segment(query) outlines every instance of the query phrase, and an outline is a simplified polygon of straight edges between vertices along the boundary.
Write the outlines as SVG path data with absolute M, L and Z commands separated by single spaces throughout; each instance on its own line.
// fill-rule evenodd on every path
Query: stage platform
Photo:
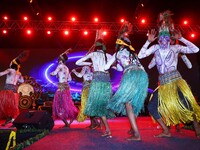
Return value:
M 113 138 L 108 139 L 104 137 L 101 137 L 101 135 L 105 130 L 100 128 L 93 130 L 85 128 L 90 125 L 89 119 L 81 123 L 75 121 L 71 124 L 71 128 L 62 128 L 65 124 L 60 120 L 56 120 L 53 128 L 50 133 L 38 141 L 29 146 L 24 149 L 27 150 L 200 150 L 200 139 L 196 138 L 195 134 L 196 133 L 192 130 L 181 128 L 181 132 L 176 132 L 174 125 L 171 129 L 172 137 L 170 138 L 155 138 L 154 135 L 158 134 L 162 131 L 156 122 L 155 124 L 149 116 L 139 116 L 137 119 L 138 126 L 141 134 L 142 140 L 138 142 L 134 141 L 128 141 L 125 139 L 129 136 L 127 132 L 130 127 L 127 117 L 118 117 L 114 119 L 109 119 L 108 121 L 112 132 Z M 0 127 L 0 130 L 12 129 L 15 130 L 17 129 L 9 127 L 13 124 L 9 124 L 5 127 Z M 3 123 L 3 120 L 1 120 L 0 123 Z M 183 125 L 180 126 L 183 127 Z

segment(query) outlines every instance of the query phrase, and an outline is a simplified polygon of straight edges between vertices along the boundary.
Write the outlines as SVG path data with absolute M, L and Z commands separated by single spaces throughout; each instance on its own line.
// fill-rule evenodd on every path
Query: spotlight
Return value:
M 188 25 L 188 21 L 186 20 L 184 20 L 183 23 L 184 25 Z
M 28 17 L 24 16 L 23 19 L 25 21 L 29 20 L 28 19 Z
M 8 20 L 8 17 L 6 16 L 2 17 L 5 19 L 3 20 Z
M 7 34 L 7 30 L 3 30 L 3 32 L 2 30 L 3 34 Z
M 75 22 L 73 21 L 76 21 L 76 19 L 77 18 L 73 17 L 72 16 L 71 21 Z
M 122 18 L 120 21 L 122 23 L 124 23 L 125 19 Z
M 83 31 L 84 35 L 88 35 L 88 31 L 84 31 L 84 33 Z
M 52 17 L 49 16 L 48 19 L 48 21 L 52 21 Z
M 27 32 L 26 33 L 29 35 L 31 35 L 31 33 L 32 33 L 30 29 L 29 29 L 25 31 Z
M 69 35 L 69 31 L 67 30 L 65 30 L 64 33 L 64 35 Z
M 47 34 L 50 35 L 51 33 L 50 29 L 49 31 L 48 29 Z
M 94 19 L 94 22 L 98 22 L 98 18 L 96 16 Z

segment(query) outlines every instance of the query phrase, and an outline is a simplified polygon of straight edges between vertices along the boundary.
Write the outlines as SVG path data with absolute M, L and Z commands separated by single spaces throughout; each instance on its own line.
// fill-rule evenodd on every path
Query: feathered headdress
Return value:
M 95 41 L 91 48 L 89 50 L 87 54 L 86 55 L 94 51 L 96 49 L 94 48 L 102 47 L 100 48 L 104 51 L 106 51 L 106 47 L 104 42 L 104 38 L 103 31 L 104 33 L 103 29 L 100 29 L 96 31 Z
M 130 48 L 130 50 L 133 50 L 134 52 L 134 48 L 131 46 L 131 42 L 128 37 L 128 36 L 132 30 L 132 24 L 126 21 L 125 21 L 121 27 L 118 33 L 118 38 L 116 42 L 116 47 L 118 47 L 118 45 L 122 45 L 126 46 Z
M 174 26 L 173 21 L 171 17 L 173 14 L 170 10 L 167 10 L 159 14 L 157 22 L 158 22 L 159 34 L 159 36 L 164 35 L 170 36 L 170 32 L 173 32 L 174 30 Z

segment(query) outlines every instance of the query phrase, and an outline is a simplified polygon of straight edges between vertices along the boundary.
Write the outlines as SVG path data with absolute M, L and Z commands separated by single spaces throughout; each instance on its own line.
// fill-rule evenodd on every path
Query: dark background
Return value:
M 137 23 L 142 17 L 146 18 L 148 24 L 155 23 L 158 15 L 161 12 L 168 9 L 174 13 L 173 18 L 175 24 L 181 24 L 184 19 L 188 19 L 191 25 L 199 25 L 200 23 L 199 17 L 200 13 L 199 6 L 200 1 L 194 0 L 187 1 L 175 0 L 125 0 L 121 1 L 117 0 L 112 1 L 106 0 L 89 0 L 85 1 L 71 0 L 33 0 L 32 2 L 25 0 L 0 0 L 0 12 L 1 20 L 4 15 L 8 16 L 10 20 L 21 20 L 23 15 L 28 15 L 31 20 L 38 20 L 45 21 L 48 15 L 53 15 L 53 20 L 60 21 L 68 21 L 72 15 L 76 16 L 78 21 L 91 21 L 96 14 L 100 18 L 100 22 L 114 22 L 118 23 L 121 17 L 123 17 L 131 23 Z M 30 51 L 30 55 L 27 61 L 22 64 L 21 71 L 23 75 L 29 75 L 33 72 L 40 74 L 40 67 L 49 62 L 56 59 L 65 49 L 72 48 L 73 52 L 86 51 L 94 44 L 95 33 L 90 34 L 87 38 L 82 36 L 79 32 L 75 32 L 67 38 L 58 33 L 51 35 L 53 36 L 48 37 L 42 31 L 36 33 L 30 37 L 26 36 L 22 31 L 17 30 L 5 35 L 0 34 L 0 71 L 7 69 L 11 60 L 24 50 L 28 49 Z M 187 69 L 180 58 L 178 68 L 184 78 L 190 85 L 195 96 L 200 98 L 199 85 L 200 87 L 199 72 L 199 61 L 200 57 L 198 52 L 197 54 L 187 55 L 193 65 L 193 69 Z M 151 59 L 151 57 L 140 60 L 141 61 L 149 75 L 150 84 L 149 87 L 153 89 L 157 86 L 157 78 L 158 74 L 156 68 L 149 70 L 147 67 Z M 137 53 L 145 42 L 147 38 L 145 33 L 133 33 L 130 37 L 133 46 L 136 50 Z M 117 37 L 117 33 L 110 33 L 105 39 L 108 53 L 112 54 L 114 53 L 115 41 Z M 187 33 L 183 33 L 183 36 L 195 44 L 200 48 L 200 33 L 197 33 L 197 37 L 194 39 L 190 39 Z M 0 89 L 3 89 L 5 77 L 0 77 Z M 70 70 L 77 66 L 73 65 L 69 66 Z M 142 2 L 145 7 L 140 7 Z M 38 11 L 40 15 L 36 15 Z

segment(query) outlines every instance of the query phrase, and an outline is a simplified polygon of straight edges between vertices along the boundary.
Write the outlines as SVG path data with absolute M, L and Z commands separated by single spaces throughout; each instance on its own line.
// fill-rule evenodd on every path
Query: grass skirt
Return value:
M 144 102 L 147 95 L 148 90 L 148 86 L 149 80 L 148 82 L 148 77 L 147 73 L 143 70 L 134 70 L 132 69 L 125 72 L 120 83 L 120 85 L 118 89 L 114 95 L 113 96 L 110 102 L 107 107 L 108 108 L 115 112 L 119 114 L 126 115 L 127 115 L 125 105 L 127 102 L 133 107 L 133 111 L 137 117 L 141 111 L 144 106 Z
M 181 122 L 185 123 L 191 121 L 193 121 L 193 115 L 195 115 L 198 122 L 199 120 L 200 122 L 200 107 L 196 101 L 192 93 L 190 88 L 184 79 L 176 79 L 178 80 L 168 83 L 169 84 L 160 85 L 158 89 L 158 95 L 159 105 L 158 110 L 163 120 L 168 126 L 171 125 L 179 124 Z M 182 101 L 179 96 L 178 94 L 178 91 L 179 91 L 183 94 L 184 98 Z M 186 106 L 181 102 L 184 100 L 186 102 Z
M 19 102 L 19 94 L 17 93 L 12 92 L 14 91 L 8 90 L 4 90 L 0 91 L 0 118 L 3 118 L 4 119 L 8 117 L 16 118 L 19 114 L 19 110 L 18 106 Z
M 75 106 L 71 96 L 70 91 L 69 89 L 64 89 L 66 90 L 57 90 L 54 96 L 53 105 L 53 110 L 52 108 L 53 114 L 53 118 L 56 119 L 60 119 L 64 120 L 69 119 L 76 119 L 76 118 L 78 114 L 78 110 L 76 106 Z
M 86 105 L 88 97 L 89 87 L 88 85 L 87 87 L 83 88 L 81 96 L 81 104 L 79 113 L 77 119 L 78 122 L 83 122 L 86 118 L 87 120 L 88 116 L 84 114 L 84 112 Z
M 94 72 L 93 77 L 92 84 L 91 82 L 88 99 L 84 113 L 89 116 L 95 117 L 99 117 L 106 116 L 107 118 L 111 118 L 115 117 L 115 114 L 106 108 L 106 107 L 108 104 L 112 95 L 112 90 L 111 85 L 109 79 L 109 74 L 102 72 Z

